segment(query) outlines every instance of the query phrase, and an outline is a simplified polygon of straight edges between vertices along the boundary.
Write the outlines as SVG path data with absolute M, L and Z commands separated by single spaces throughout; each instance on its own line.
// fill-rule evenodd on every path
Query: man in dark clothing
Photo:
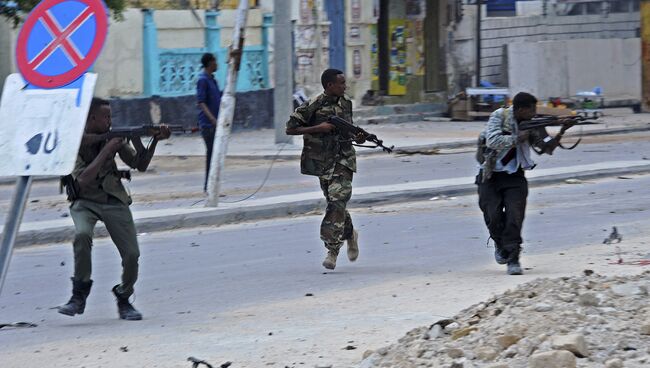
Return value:
M 207 183 L 211 160 L 219 110 L 222 93 L 213 74 L 217 69 L 217 62 L 215 56 L 210 53 L 205 53 L 200 60 L 204 70 L 199 76 L 197 84 L 197 102 L 199 110 L 198 115 L 199 127 L 206 146 L 206 171 L 204 183 L 204 191 L 207 191 Z
M 145 148 L 139 137 L 132 139 L 133 146 L 121 138 L 114 138 L 107 141 L 105 135 L 111 128 L 111 112 L 109 102 L 95 97 L 91 104 L 84 134 L 75 167 L 72 173 L 73 181 L 66 185 L 73 185 L 77 194 L 71 199 L 70 213 L 75 226 L 75 237 L 73 243 L 74 258 L 73 295 L 65 305 L 58 307 L 59 313 L 71 316 L 84 313 L 87 298 L 92 285 L 91 274 L 91 256 L 93 232 L 97 221 L 103 221 L 122 258 L 122 282 L 111 289 L 117 299 L 119 318 L 127 320 L 140 320 L 143 316 L 129 303 L 129 298 L 133 293 L 138 274 L 139 249 L 135 228 L 130 209 L 131 199 L 121 182 L 124 173 L 118 170 L 115 160 L 116 153 L 129 166 L 140 171 L 146 170 L 152 158 L 158 141 L 170 137 L 170 130 L 162 125 L 160 135 L 154 136 L 150 146 Z
M 486 129 L 482 134 L 486 148 L 480 172 L 477 178 L 479 202 L 490 236 L 495 241 L 495 258 L 498 264 L 507 264 L 507 273 L 513 275 L 522 274 L 519 258 L 522 243 L 521 232 L 525 213 L 528 185 L 524 172 L 536 166 L 531 158 L 531 146 L 536 147 L 539 154 L 545 153 L 551 155 L 558 145 L 563 134 L 572 124 L 567 121 L 555 137 L 550 137 L 544 128 L 521 131 L 517 128 L 520 122 L 532 119 L 536 114 L 537 98 L 523 91 L 514 97 L 512 107 L 498 109 L 491 114 Z

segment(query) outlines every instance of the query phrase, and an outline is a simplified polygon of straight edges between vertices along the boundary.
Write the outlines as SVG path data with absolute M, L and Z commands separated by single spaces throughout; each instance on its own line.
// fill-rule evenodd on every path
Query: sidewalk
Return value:
M 139 233 L 202 226 L 210 226 L 301 214 L 323 210 L 324 204 L 321 192 L 302 188 L 300 192 L 287 193 L 279 190 L 261 198 L 255 198 L 239 203 L 223 203 L 217 208 L 204 208 L 204 196 L 199 192 L 192 194 L 180 204 L 172 198 L 159 203 L 153 208 L 134 209 L 133 213 Z M 388 145 L 394 145 L 406 151 L 428 151 L 447 148 L 473 148 L 478 134 L 486 122 L 453 122 L 442 117 L 414 123 L 366 125 L 364 128 L 378 135 Z M 430 180 L 422 180 L 392 184 L 355 186 L 351 207 L 369 206 L 376 203 L 389 203 L 428 199 L 438 196 L 466 195 L 475 193 L 474 177 L 465 176 Z M 566 166 L 534 170 L 528 176 L 533 186 L 559 182 L 572 178 L 582 179 L 650 172 L 650 161 L 625 160 Z M 73 226 L 70 218 L 55 218 L 46 216 L 43 220 L 23 222 L 17 241 L 19 246 L 67 241 L 73 237 Z M 279 149 L 273 142 L 275 132 L 271 130 L 233 134 L 229 147 L 229 158 L 250 159 L 263 159 L 276 156 Z M 603 124 L 574 128 L 574 135 L 597 135 L 650 130 L 650 125 L 646 121 L 648 114 L 630 114 L 617 109 L 602 120 Z M 158 147 L 157 155 L 177 158 L 196 156 L 196 162 L 205 154 L 202 139 L 197 136 L 173 138 Z M 284 160 L 294 160 L 299 157 L 302 140 L 296 137 L 297 144 L 284 147 L 280 155 Z M 199 179 L 203 167 L 180 167 L 184 161 L 178 160 L 181 171 L 193 170 Z M 362 155 L 382 151 L 361 148 L 358 153 Z M 106 230 L 102 226 L 97 229 L 99 236 L 107 236 Z M 301 183 L 294 183 L 292 187 L 300 189 Z M 167 174 L 153 172 L 152 176 Z M 179 180 L 169 176 L 170 181 Z
M 408 151 L 474 147 L 479 133 L 484 129 L 486 121 L 455 121 L 442 117 L 434 117 L 418 122 L 402 123 L 366 124 L 361 126 L 366 130 L 378 136 L 386 146 L 394 145 L 396 150 Z M 272 158 L 276 156 L 283 159 L 299 159 L 302 147 L 302 137 L 293 137 L 293 144 L 277 145 L 274 141 L 274 131 L 269 129 L 232 134 L 228 147 L 228 157 L 247 159 Z M 605 109 L 606 116 L 599 119 L 600 124 L 575 127 L 568 131 L 567 136 L 614 134 L 650 130 L 649 114 L 633 114 L 630 109 Z M 157 155 L 172 156 L 201 156 L 206 153 L 200 135 L 193 136 L 175 136 L 157 148 Z M 382 154 L 382 150 L 366 148 L 357 148 L 358 155 Z

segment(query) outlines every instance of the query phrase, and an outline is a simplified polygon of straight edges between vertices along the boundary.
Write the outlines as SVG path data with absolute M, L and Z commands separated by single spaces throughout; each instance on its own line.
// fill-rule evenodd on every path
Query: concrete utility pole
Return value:
M 229 135 L 231 131 L 234 114 L 235 104 L 235 93 L 237 78 L 244 46 L 244 37 L 248 11 L 248 0 L 240 0 L 237 12 L 237 17 L 235 27 L 233 30 L 233 40 L 230 51 L 226 84 L 221 100 L 214 143 L 214 146 L 208 180 L 208 200 L 206 206 L 212 207 L 216 207 L 218 203 L 220 184 L 224 169 Z
M 476 20 L 476 83 L 475 87 L 480 87 L 481 69 L 481 40 L 482 4 L 482 0 L 476 0 L 477 9 Z
M 640 4 L 641 32 L 642 50 L 641 48 L 642 74 L 642 91 L 641 106 L 643 112 L 650 112 L 650 0 L 642 0 Z
M 274 19 L 274 79 L 275 83 L 274 88 L 274 111 L 275 143 L 292 143 L 292 137 L 285 134 L 285 123 L 293 110 L 293 65 L 291 15 L 291 0 L 275 0 L 273 13 Z

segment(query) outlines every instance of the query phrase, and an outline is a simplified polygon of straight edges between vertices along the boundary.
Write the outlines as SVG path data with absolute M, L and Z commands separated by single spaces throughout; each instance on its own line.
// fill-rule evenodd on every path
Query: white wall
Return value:
M 522 91 L 530 92 L 542 99 L 553 97 L 571 97 L 579 91 L 591 90 L 597 86 L 602 87 L 604 96 L 612 98 L 630 98 L 639 99 L 641 95 L 641 44 L 638 38 L 629 39 L 592 39 L 514 43 L 507 46 L 509 87 L 512 94 Z
M 503 57 L 503 46 L 515 42 L 525 42 L 555 40 L 582 39 L 631 38 L 637 37 L 637 30 L 640 26 L 639 13 L 619 13 L 606 16 L 598 15 L 563 16 L 552 16 L 510 17 L 488 18 L 482 22 L 481 34 L 482 38 L 481 51 L 481 77 L 493 83 L 502 83 L 502 71 L 501 64 Z
M 14 29 L 11 23 L 8 22 L 3 19 L 0 19 L 0 93 L 1 95 L 2 87 L 7 76 L 12 73 L 17 72 L 14 53 L 18 33 L 18 29 Z
M 504 56 L 504 46 L 510 44 L 518 42 L 532 42 L 554 40 L 589 39 L 602 39 L 615 38 L 624 39 L 638 37 L 638 30 L 640 26 L 640 16 L 638 12 L 632 13 L 621 13 L 590 15 L 564 16 L 551 15 L 545 16 L 489 17 L 483 18 L 481 26 L 481 79 L 486 80 L 498 85 L 507 85 L 509 81 L 503 78 L 507 75 L 507 71 L 502 65 Z M 452 24 L 449 31 L 450 49 L 448 64 L 448 80 L 450 84 L 449 92 L 458 92 L 455 81 L 461 80 L 463 75 L 475 75 L 475 54 L 476 14 L 476 5 L 464 5 L 463 10 L 464 16 L 460 23 Z
M 124 21 L 118 22 L 111 19 L 108 35 L 103 49 L 92 70 L 98 74 L 98 79 L 95 91 L 95 95 L 103 97 L 131 95 L 140 95 L 143 90 L 143 50 L 142 37 L 143 17 L 139 9 L 129 9 L 124 12 Z

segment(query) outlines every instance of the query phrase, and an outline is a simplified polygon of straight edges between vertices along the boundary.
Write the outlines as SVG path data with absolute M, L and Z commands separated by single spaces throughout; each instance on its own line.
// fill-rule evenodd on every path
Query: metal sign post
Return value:
M 53 176 L 66 175 L 73 171 L 97 77 L 96 74 L 86 73 L 96 60 L 104 44 L 108 28 L 108 16 L 104 3 L 100 0 L 43 0 L 30 13 L 20 31 L 16 47 L 16 62 L 21 74 L 10 74 L 5 81 L 0 102 L 0 158 L 0 176 L 18 176 L 16 189 L 1 237 L 0 250 L 0 293 L 4 284 L 32 181 L 34 175 Z
M 22 218 L 32 182 L 32 176 L 20 176 L 17 181 L 16 190 L 12 199 L 2 234 L 2 239 L 0 245 L 0 296 L 7 272 L 15 241 Z
M 244 38 L 244 32 L 246 24 L 248 9 L 248 0 L 240 0 L 235 27 L 233 31 L 233 42 L 231 47 L 226 85 L 221 100 L 214 143 L 214 146 L 209 173 L 208 182 L 208 198 L 206 206 L 211 207 L 217 207 L 218 202 L 221 180 L 223 175 L 229 135 L 232 127 L 235 105 L 235 89 L 242 56 L 243 56 Z

